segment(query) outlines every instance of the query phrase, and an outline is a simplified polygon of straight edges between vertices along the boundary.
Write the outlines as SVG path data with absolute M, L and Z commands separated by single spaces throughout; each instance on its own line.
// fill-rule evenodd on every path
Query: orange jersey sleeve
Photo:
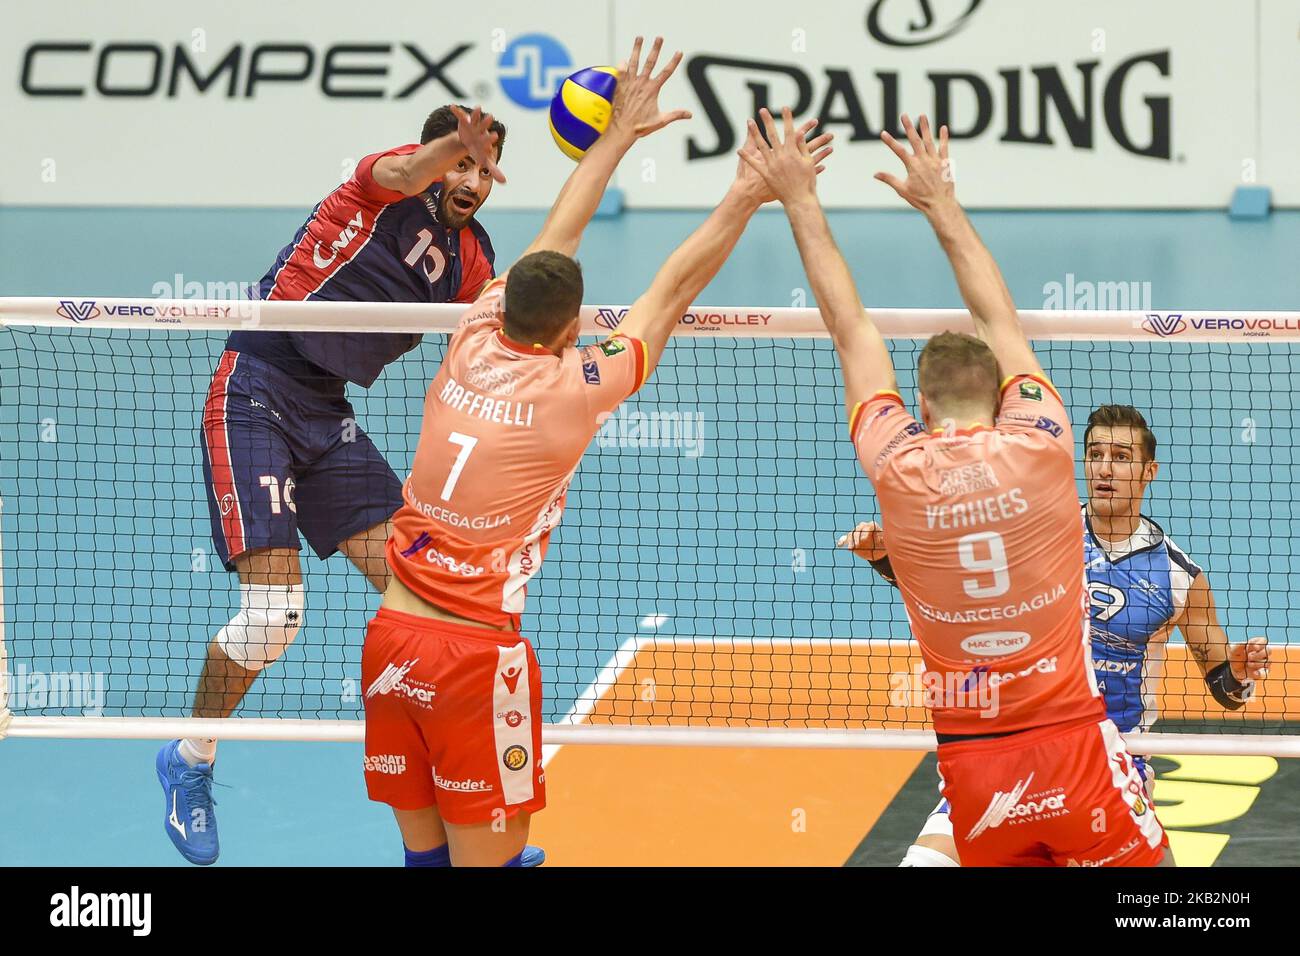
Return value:
M 623 401 L 644 385 L 648 375 L 647 347 L 643 341 L 617 333 L 604 341 L 579 349 L 584 381 L 588 387 L 587 403 L 592 415 L 599 416 L 610 413 Z
M 876 488 L 892 566 L 926 666 L 926 675 L 916 691 L 932 710 L 936 732 L 956 734 L 1002 733 L 1105 713 L 1089 662 L 1081 528 L 1068 415 L 1047 380 L 1021 376 L 1007 383 L 997 424 L 928 435 L 893 393 L 880 393 L 856 409 L 851 427 L 860 462 Z

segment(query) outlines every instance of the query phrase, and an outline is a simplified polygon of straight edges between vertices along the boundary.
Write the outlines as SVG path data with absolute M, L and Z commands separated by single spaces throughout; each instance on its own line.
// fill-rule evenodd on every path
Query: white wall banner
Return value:
M 1262 0 L 1259 34 L 1260 87 L 1258 108 L 1263 121 L 1260 125 L 1258 144 L 1249 159 L 1258 159 L 1258 163 L 1242 162 L 1241 179 L 1272 187 L 1274 206 L 1300 207 L 1300 0 Z
M 491 200 L 493 207 L 548 207 L 573 165 L 552 143 L 545 114 L 555 87 L 573 70 L 605 60 L 609 39 L 606 3 L 583 4 L 582 15 L 556 18 L 550 4 L 482 3 L 446 8 L 420 0 L 387 0 L 370 10 L 345 0 L 193 2 L 169 0 L 21 0 L 6 2 L 0 40 L 0 107 L 0 202 L 16 204 L 96 205 L 311 206 L 349 174 L 356 161 L 367 154 L 418 140 L 426 114 L 447 102 L 481 103 L 509 128 L 502 164 L 509 181 Z
M 675 27 L 671 40 L 689 53 L 669 99 L 696 112 L 696 119 L 653 147 L 656 162 L 648 175 L 623 178 L 631 203 L 664 206 L 714 203 L 733 172 L 745 120 L 761 107 L 791 106 L 798 118 L 819 117 L 838 141 L 820 189 L 824 201 L 835 206 L 900 206 L 889 187 L 871 180 L 873 172 L 902 168 L 878 138 L 882 128 L 901 136 L 899 113 L 925 114 L 949 125 L 959 194 L 969 205 L 998 207 L 1225 206 L 1239 180 L 1243 150 L 1255 135 L 1255 4 L 1196 0 L 1058 2 L 991 0 L 831 0 L 806 4 L 765 4 L 761 13 L 738 15 L 729 4 L 701 4 L 693 0 L 629 0 L 618 5 L 615 34 L 622 40 L 662 23 Z
M 545 112 L 561 78 L 580 67 L 617 63 L 637 33 L 662 35 L 687 56 L 664 95 L 665 106 L 690 108 L 696 115 L 639 145 L 617 177 L 633 207 L 712 206 L 733 175 L 745 119 L 760 107 L 790 105 L 800 118 L 818 117 L 837 137 L 837 149 L 820 187 L 828 206 L 895 208 L 900 201 L 870 175 L 898 164 L 878 140 L 880 129 L 897 130 L 898 113 L 926 113 L 950 124 L 960 198 L 975 207 L 1223 207 L 1243 181 L 1271 185 L 1277 205 L 1300 205 L 1300 0 L 1147 0 L 823 0 L 802 4 L 773 0 L 550 0 L 545 5 L 494 0 L 448 11 L 419 0 L 389 0 L 371 17 L 344 0 L 235 0 L 220 4 L 163 1 L 12 0 L 0 38 L 0 203 L 91 205 L 310 206 L 369 152 L 416 140 L 425 114 L 447 101 L 480 102 L 510 126 L 503 167 L 510 181 L 493 195 L 492 208 L 546 208 L 572 166 L 551 141 Z

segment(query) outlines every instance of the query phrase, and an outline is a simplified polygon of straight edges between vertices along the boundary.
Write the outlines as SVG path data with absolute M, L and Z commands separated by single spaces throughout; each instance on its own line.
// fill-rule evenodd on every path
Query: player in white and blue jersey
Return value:
M 1267 676 L 1268 646 L 1264 636 L 1233 645 L 1218 620 L 1214 597 L 1204 571 L 1173 542 L 1156 522 L 1140 513 L 1146 489 L 1157 476 L 1156 440 L 1141 413 L 1131 406 L 1103 405 L 1090 414 L 1083 440 L 1087 502 L 1083 507 L 1086 586 L 1090 597 L 1092 661 L 1098 685 L 1105 698 L 1108 717 L 1125 733 L 1149 730 L 1157 717 L 1155 689 L 1162 671 L 1168 638 L 1177 627 L 1206 681 L 1208 693 L 1227 710 L 1238 710 L 1252 697 L 1256 680 Z M 959 866 L 946 800 L 939 802 L 900 865 L 909 866 Z M 867 522 L 839 540 L 893 583 L 881 527 Z M 1133 756 L 1150 795 L 1155 776 L 1141 756 Z

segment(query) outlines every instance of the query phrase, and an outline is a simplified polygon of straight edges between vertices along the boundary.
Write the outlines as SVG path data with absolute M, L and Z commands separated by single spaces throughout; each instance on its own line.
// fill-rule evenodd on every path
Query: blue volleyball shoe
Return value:
M 156 771 L 166 799 L 164 828 L 171 841 L 186 860 L 197 865 L 210 865 L 216 862 L 219 852 L 217 825 L 214 811 L 215 801 L 212 796 L 213 772 L 211 764 L 202 764 L 192 767 L 178 754 L 179 740 L 172 740 L 160 750 L 156 759 Z
M 542 848 L 530 845 L 526 845 L 519 858 L 519 866 L 523 868 L 534 867 L 540 866 L 544 863 L 546 856 L 545 852 Z

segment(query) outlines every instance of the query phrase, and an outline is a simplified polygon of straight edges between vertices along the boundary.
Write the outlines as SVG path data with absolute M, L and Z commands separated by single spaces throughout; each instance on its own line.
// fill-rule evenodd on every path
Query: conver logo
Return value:
M 1038 799 L 1022 800 L 1034 777 L 1032 771 L 1025 780 L 1019 781 L 1007 792 L 996 791 L 984 813 L 967 835 L 967 840 L 974 840 L 988 829 L 1000 827 L 1004 822 L 1012 825 L 1065 815 L 1070 812 L 1065 805 L 1067 796 L 1063 788 L 1034 794 Z

